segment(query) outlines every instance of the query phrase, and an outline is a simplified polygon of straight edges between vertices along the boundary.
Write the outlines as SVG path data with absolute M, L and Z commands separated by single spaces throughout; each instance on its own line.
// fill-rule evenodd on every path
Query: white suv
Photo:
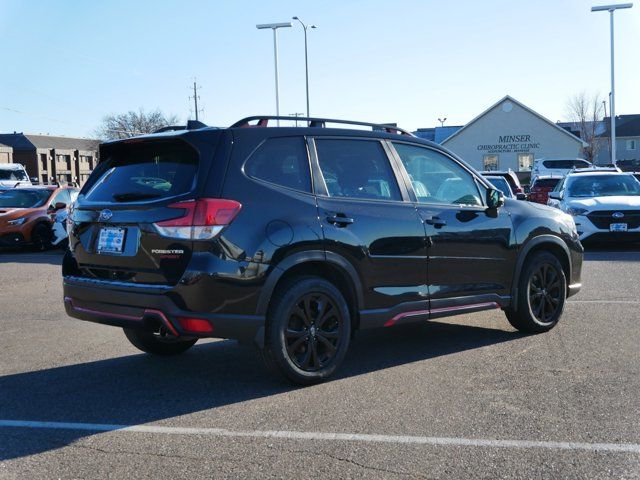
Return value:
M 32 186 L 32 184 L 23 165 L 15 163 L 10 163 L 8 164 L 0 164 L 0 188 L 13 188 L 17 186 Z
M 531 176 L 532 182 L 534 178 L 541 176 L 546 176 L 563 177 L 573 169 L 590 168 L 594 166 L 586 160 L 577 158 L 541 158 L 534 160 Z
M 549 193 L 548 205 L 560 209 L 574 217 L 579 237 L 582 242 L 587 239 L 598 241 L 614 240 L 619 241 L 640 241 L 640 182 L 632 174 L 616 171 L 599 171 L 594 169 L 570 173 L 558 183 L 555 189 Z

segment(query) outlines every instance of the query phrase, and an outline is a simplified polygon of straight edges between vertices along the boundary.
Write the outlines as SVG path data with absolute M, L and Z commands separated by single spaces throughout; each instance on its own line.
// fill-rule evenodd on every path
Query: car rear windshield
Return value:
M 15 181 L 27 181 L 28 178 L 24 170 L 18 169 L 0 169 L 0 180 Z
M 558 178 L 554 178 L 552 179 L 539 179 L 535 181 L 532 187 L 533 188 L 554 188 L 557 184 L 560 179 Z
M 51 195 L 51 191 L 42 189 L 40 190 L 13 189 L 9 190 L 0 190 L 0 208 L 35 208 L 43 206 L 47 201 Z
M 199 162 L 197 152 L 187 144 L 181 141 L 157 141 L 137 144 L 121 144 L 104 147 L 103 158 L 82 191 L 86 199 L 95 202 L 126 202 L 145 201 L 177 196 L 193 190 Z
M 506 197 L 512 198 L 513 196 L 510 185 L 504 177 L 497 177 L 484 177 L 489 180 L 491 184 L 503 193 Z

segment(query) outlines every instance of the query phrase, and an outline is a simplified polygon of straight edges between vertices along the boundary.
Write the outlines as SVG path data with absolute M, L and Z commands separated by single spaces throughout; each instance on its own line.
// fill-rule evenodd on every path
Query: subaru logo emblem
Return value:
M 619 219 L 624 217 L 624 213 L 622 212 L 614 212 L 612 215 L 613 218 Z
M 99 221 L 108 221 L 113 215 L 112 211 L 108 209 L 105 209 L 101 211 L 99 215 Z

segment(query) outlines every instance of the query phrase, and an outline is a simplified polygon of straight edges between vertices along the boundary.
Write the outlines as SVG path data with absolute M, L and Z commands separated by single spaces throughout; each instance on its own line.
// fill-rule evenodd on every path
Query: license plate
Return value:
M 628 224 L 626 223 L 614 223 L 610 224 L 610 231 L 613 232 L 626 232 L 628 229 Z
M 98 253 L 122 253 L 124 244 L 125 230 L 124 228 L 114 228 L 106 227 L 100 229 L 97 248 Z

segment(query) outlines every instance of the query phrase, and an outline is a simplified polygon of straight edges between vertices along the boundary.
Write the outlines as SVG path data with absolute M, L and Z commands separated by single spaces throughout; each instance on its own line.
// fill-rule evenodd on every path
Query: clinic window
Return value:
M 531 171 L 534 159 L 533 154 L 529 153 L 519 153 L 518 156 L 518 167 L 519 171 Z
M 483 158 L 483 171 L 496 171 L 498 170 L 499 162 L 499 156 L 497 155 L 492 154 L 490 155 L 484 155 Z

